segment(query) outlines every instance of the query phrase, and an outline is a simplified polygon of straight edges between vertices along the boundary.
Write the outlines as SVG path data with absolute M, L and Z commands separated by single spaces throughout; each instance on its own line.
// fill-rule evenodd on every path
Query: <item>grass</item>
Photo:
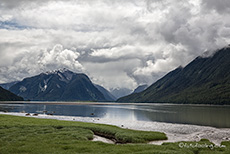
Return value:
M 10 116 L 0 115 L 0 118 L 1 122 L 0 127 L 2 126 L 6 126 L 6 127 L 23 129 L 32 128 L 45 128 L 53 133 L 53 131 L 65 132 L 68 133 L 68 130 L 87 130 L 88 135 L 92 135 L 86 139 L 91 139 L 93 138 L 93 134 L 97 134 L 97 135 L 112 139 L 118 143 L 146 143 L 150 141 L 159 140 L 166 140 L 167 138 L 165 134 L 164 133 L 156 132 L 140 131 L 125 129 L 120 128 L 116 126 L 97 124 L 90 123 L 76 122 L 63 121 L 57 120 L 45 119 L 41 119 L 22 117 Z
M 224 153 L 230 153 L 230 142 L 223 142 L 222 144 L 226 146 L 225 148 L 216 148 L 212 149 L 208 148 L 181 148 L 178 143 L 166 143 L 162 145 L 150 145 L 144 143 L 154 140 L 166 139 L 165 134 L 156 132 L 147 132 L 124 129 L 114 126 L 97 124 L 77 122 L 61 121 L 57 120 L 41 119 L 3 115 L 0 115 L 0 154 L 35 153 L 33 154 L 48 153 L 71 153 L 115 153 L 119 154 L 126 153 L 164 153 Z M 131 144 L 108 144 L 100 142 L 92 142 L 93 136 L 95 133 L 112 139 L 119 143 L 133 143 Z M 198 144 L 213 144 L 206 140 L 201 140 Z M 188 144 L 196 144 L 196 142 L 182 142 Z

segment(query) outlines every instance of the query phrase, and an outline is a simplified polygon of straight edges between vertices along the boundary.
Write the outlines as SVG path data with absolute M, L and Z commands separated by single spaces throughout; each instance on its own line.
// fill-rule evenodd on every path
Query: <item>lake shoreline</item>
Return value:
M 81 101 L 77 102 L 67 101 L 0 101 L 0 104 L 34 104 L 51 105 L 178 105 L 178 106 L 182 105 L 191 106 L 227 106 L 229 107 L 230 105 L 226 104 L 221 105 L 217 104 L 201 104 L 203 103 L 197 104 L 192 104 L 174 103 L 153 103 L 155 102 L 149 103 L 145 103 L 147 102 L 141 103 L 131 103 L 113 102 L 93 102 L 85 101 L 87 102 Z
M 191 141 L 199 141 L 204 138 L 209 140 L 215 144 L 219 146 L 222 141 L 229 141 L 230 139 L 230 128 L 217 128 L 206 126 L 191 125 L 185 124 L 176 124 L 160 122 L 151 122 L 141 121 L 123 120 L 111 119 L 107 118 L 89 117 L 66 116 L 49 115 L 43 114 L 39 114 L 34 116 L 34 114 L 30 113 L 31 114 L 26 116 L 29 117 L 30 117 L 46 119 L 52 119 L 70 121 L 78 121 L 83 122 L 96 123 L 114 125 L 123 128 L 138 130 L 151 131 L 163 132 L 167 135 L 168 139 L 169 140 L 163 141 L 154 141 L 149 144 L 157 144 L 159 145 L 165 142 L 170 142 Z M 27 113 L 6 112 L 8 113 L 0 112 L 0 114 L 6 115 L 23 116 L 25 117 Z

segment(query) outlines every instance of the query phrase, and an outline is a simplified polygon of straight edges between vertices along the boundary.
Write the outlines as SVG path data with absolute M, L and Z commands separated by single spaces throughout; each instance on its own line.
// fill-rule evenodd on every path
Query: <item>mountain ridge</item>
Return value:
M 145 90 L 148 86 L 149 85 L 143 84 L 145 85 L 140 85 L 135 89 L 134 89 L 133 93 L 139 93 Z
M 7 90 L 9 90 L 9 88 L 19 82 L 20 81 L 12 81 L 14 82 L 4 83 L 0 84 L 1 87 Z
M 116 100 L 115 96 L 112 95 L 108 90 L 101 86 L 96 84 L 94 84 L 97 89 L 101 92 L 102 92 L 102 93 L 104 96 L 106 100 L 111 101 L 115 101 Z
M 23 101 L 23 98 L 18 96 L 11 92 L 5 89 L 0 86 L 0 101 Z
M 149 87 L 141 93 L 133 94 L 123 97 L 117 100 L 119 102 L 140 102 L 177 103 L 186 103 L 191 104 L 195 103 L 202 104 L 229 104 L 230 102 L 230 48 L 226 47 L 216 52 L 210 57 L 196 57 L 193 61 L 183 68 L 184 67 L 180 67 L 170 72 Z
M 50 72 L 41 73 L 38 75 L 26 78 L 12 86 L 9 90 L 14 93 L 26 99 L 26 100 L 45 101 L 106 101 L 106 100 L 103 94 L 95 87 L 91 81 L 88 76 L 82 73 L 75 73 L 67 69 L 58 69 L 60 70 L 48 71 Z

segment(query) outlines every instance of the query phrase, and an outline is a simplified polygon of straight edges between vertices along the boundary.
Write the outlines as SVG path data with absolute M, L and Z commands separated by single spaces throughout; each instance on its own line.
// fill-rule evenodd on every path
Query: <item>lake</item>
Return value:
M 84 102 L 80 103 L 58 102 L 53 103 L 45 102 L 22 102 L 18 103 L 12 102 L 0 102 L 0 111 L 9 112 L 22 112 L 29 113 L 48 114 L 70 116 L 89 117 L 102 118 L 106 118 L 123 120 L 142 121 L 151 121 L 171 123 L 182 124 L 189 124 L 205 126 L 211 126 L 219 128 L 230 128 L 230 106 L 223 106 L 201 105 L 194 105 L 172 104 L 159 104 L 147 103 L 143 104 L 133 103 L 129 104 L 113 103 L 90 103 Z

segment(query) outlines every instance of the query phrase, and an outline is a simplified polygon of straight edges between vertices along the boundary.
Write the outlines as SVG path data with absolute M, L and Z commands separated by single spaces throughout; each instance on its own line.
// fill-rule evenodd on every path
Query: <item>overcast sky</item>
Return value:
M 44 72 L 65 67 L 73 71 L 86 73 L 94 82 L 107 88 L 124 87 L 132 89 L 141 84 L 151 84 L 168 72 L 179 66 L 184 66 L 196 57 L 203 54 L 206 51 L 212 51 L 230 44 L 230 0 L 111 0 L 1 0 L 0 2 L 0 83 L 8 82 L 18 80 Z

